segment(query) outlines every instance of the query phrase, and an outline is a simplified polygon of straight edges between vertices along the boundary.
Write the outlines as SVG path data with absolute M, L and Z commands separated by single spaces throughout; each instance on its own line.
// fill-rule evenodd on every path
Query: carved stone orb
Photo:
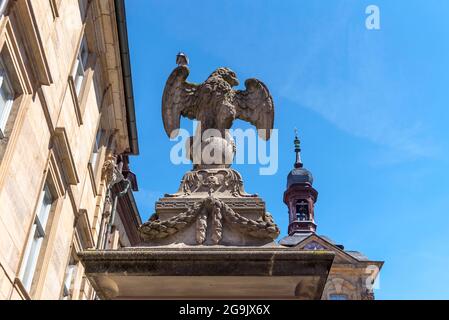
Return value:
M 201 140 L 201 147 L 199 144 L 199 140 L 192 139 L 188 142 L 190 144 L 188 157 L 194 164 L 196 169 L 200 168 L 204 169 L 211 168 L 229 168 L 234 160 L 235 152 L 235 143 L 233 138 L 227 131 L 224 138 L 212 136 Z

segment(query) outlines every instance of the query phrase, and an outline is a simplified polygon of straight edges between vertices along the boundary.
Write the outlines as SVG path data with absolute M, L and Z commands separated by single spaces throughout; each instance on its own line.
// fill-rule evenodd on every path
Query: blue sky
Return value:
M 275 176 L 259 176 L 259 165 L 234 165 L 243 175 L 247 192 L 258 193 L 264 200 L 285 235 L 288 223 L 287 210 L 282 201 L 287 175 L 293 164 L 293 129 L 297 126 L 302 141 L 303 161 L 315 178 L 314 186 L 319 192 L 316 214 L 319 234 L 327 235 L 350 250 L 359 250 L 374 260 L 386 260 L 376 294 L 378 299 L 449 299 L 449 155 L 449 19 L 449 1 L 445 0 L 382 0 L 210 1 L 172 1 L 126 0 L 141 155 L 132 159 L 132 167 L 138 176 L 140 191 L 136 196 L 140 212 L 145 221 L 154 210 L 154 202 L 165 193 L 175 192 L 183 175 L 191 165 L 174 166 L 170 161 L 170 149 L 174 144 L 165 135 L 161 118 L 161 98 L 166 79 L 175 66 L 175 57 L 178 51 L 185 51 L 190 59 L 190 81 L 201 82 L 218 66 L 230 66 L 242 80 L 255 76 L 265 82 L 270 89 L 276 105 L 275 127 L 279 130 L 279 170 Z M 365 8 L 371 4 L 379 5 L 381 15 L 381 30 L 371 31 L 365 28 Z M 245 125 L 238 121 L 236 127 Z

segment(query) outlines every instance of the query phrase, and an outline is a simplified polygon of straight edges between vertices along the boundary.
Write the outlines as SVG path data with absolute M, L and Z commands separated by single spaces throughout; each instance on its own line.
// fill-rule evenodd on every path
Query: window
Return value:
M 330 294 L 329 299 L 332 300 L 348 300 L 348 296 L 345 294 Z
M 82 20 L 84 21 L 86 19 L 87 7 L 88 1 L 86 0 L 78 0 L 80 15 Z
M 54 200 L 47 184 L 41 193 L 38 204 L 37 212 L 27 245 L 25 252 L 22 268 L 20 274 L 20 278 L 25 288 L 28 292 L 30 291 L 36 267 L 37 262 L 43 241 L 46 235 L 45 231 L 52 205 Z
M 14 97 L 14 91 L 6 68 L 2 57 L 0 57 L 0 138 L 3 138 L 5 134 L 4 134 L 6 126 L 7 121 L 9 117 L 13 103 Z
M 76 60 L 73 71 L 72 75 L 76 94 L 78 96 L 80 95 L 83 84 L 85 77 L 85 73 L 86 71 L 89 52 L 88 51 L 87 42 L 85 38 L 83 38 Z
M 99 158 L 100 154 L 102 133 L 103 133 L 102 129 L 99 129 L 96 136 L 93 149 L 90 163 L 91 163 L 93 171 L 96 172 L 98 165 Z
M 73 286 L 76 274 L 77 268 L 77 263 L 72 254 L 66 270 L 63 286 L 63 290 L 62 299 L 65 300 L 69 300 L 72 298 L 73 290 Z
M 307 202 L 303 201 L 296 203 L 296 215 L 297 221 L 308 221 L 310 220 L 308 206 Z
M 6 9 L 7 5 L 9 1 L 10 0 L 0 0 L 0 18 L 3 15 Z

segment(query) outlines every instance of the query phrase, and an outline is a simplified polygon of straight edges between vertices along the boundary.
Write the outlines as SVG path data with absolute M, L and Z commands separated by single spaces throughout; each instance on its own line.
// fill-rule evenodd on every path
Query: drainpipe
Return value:
M 103 210 L 102 218 L 101 219 L 100 228 L 97 241 L 97 250 L 99 250 L 103 248 L 103 242 L 106 235 L 105 234 L 104 228 L 106 223 L 107 218 L 110 216 L 109 210 L 105 207 Z M 110 199 L 112 194 L 112 190 L 113 185 L 121 181 L 124 178 L 120 178 L 117 182 L 113 183 L 108 187 L 107 192 L 106 199 Z
M 122 180 L 125 184 L 125 186 L 122 191 L 115 195 L 114 198 L 111 215 L 110 215 L 108 224 L 105 237 L 104 238 L 103 249 L 107 249 L 108 236 L 112 233 L 112 230 L 117 210 L 117 205 L 118 199 L 126 195 L 130 189 L 131 183 L 129 179 L 122 179 Z

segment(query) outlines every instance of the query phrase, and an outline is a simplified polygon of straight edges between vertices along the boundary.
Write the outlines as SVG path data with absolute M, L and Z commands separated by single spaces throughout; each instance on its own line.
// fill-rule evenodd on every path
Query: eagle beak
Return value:
M 234 78 L 234 85 L 237 86 L 240 84 L 238 79 Z

